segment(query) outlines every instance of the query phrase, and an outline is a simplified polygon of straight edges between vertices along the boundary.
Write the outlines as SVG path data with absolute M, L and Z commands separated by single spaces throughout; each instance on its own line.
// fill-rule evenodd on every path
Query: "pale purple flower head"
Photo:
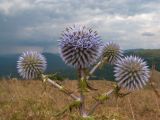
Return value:
M 61 55 L 66 64 L 70 65 L 76 68 L 86 68 L 95 63 L 98 57 L 100 48 L 102 44 L 102 42 L 100 36 L 96 33 L 98 32 L 91 30 L 93 29 L 87 28 L 84 26 L 76 25 L 72 25 L 74 26 L 68 27 L 63 31 L 63 32 L 61 37 L 59 41 L 60 45 Z
M 46 70 L 46 67 L 47 65 L 45 57 L 39 53 L 35 51 L 29 51 L 25 52 L 20 56 L 18 61 L 17 62 L 17 66 L 18 72 L 22 78 L 23 77 L 25 79 L 34 79 L 38 77 Z
M 102 47 L 101 59 L 106 59 L 106 62 L 110 64 L 114 64 L 118 61 L 117 60 L 121 59 L 122 56 L 123 58 L 123 51 L 121 50 L 119 45 L 113 42 L 109 42 Z
M 117 62 L 115 68 L 114 67 L 115 76 L 114 74 L 116 81 L 117 81 L 119 86 L 122 87 L 127 88 L 129 90 L 133 90 L 143 88 L 149 80 L 150 74 L 150 72 L 146 63 L 144 60 L 138 57 L 134 56 L 128 56 L 124 58 L 123 58 Z

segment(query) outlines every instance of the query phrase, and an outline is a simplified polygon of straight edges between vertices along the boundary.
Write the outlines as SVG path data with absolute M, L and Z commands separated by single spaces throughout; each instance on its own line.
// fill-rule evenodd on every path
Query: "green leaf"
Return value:
M 86 79 L 85 79 L 82 77 L 79 82 L 79 85 L 80 91 L 85 92 L 89 91 L 88 90 L 87 87 L 87 83 Z
M 53 80 L 63 81 L 65 79 L 57 73 L 51 73 L 53 74 L 48 74 L 47 77 Z
M 95 120 L 94 117 L 89 116 L 87 117 L 83 118 L 85 117 L 80 117 L 80 120 Z
M 59 112 L 54 115 L 57 116 L 57 117 L 63 114 L 68 111 L 71 112 L 73 112 L 71 111 L 75 108 L 79 108 L 80 104 L 81 106 L 81 101 L 80 100 L 76 100 L 74 101 L 70 104 L 65 107 Z
M 108 99 L 109 99 L 109 96 L 103 95 L 99 95 L 101 96 L 94 98 L 98 101 L 103 102 Z

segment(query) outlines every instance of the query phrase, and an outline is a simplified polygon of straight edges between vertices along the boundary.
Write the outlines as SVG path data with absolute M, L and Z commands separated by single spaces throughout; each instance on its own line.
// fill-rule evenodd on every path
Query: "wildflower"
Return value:
M 144 60 L 138 57 L 134 56 L 130 56 L 119 60 L 118 61 L 116 64 L 114 72 L 115 72 L 116 81 L 117 81 L 119 86 L 126 88 L 130 90 L 134 90 L 136 89 L 143 88 L 149 80 L 150 75 L 148 74 L 150 73 L 147 65 L 145 61 L 144 63 Z
M 86 28 L 85 26 L 75 25 L 71 27 L 67 27 L 64 32 L 63 32 L 61 37 L 59 41 L 60 45 L 61 53 L 61 55 L 65 63 L 72 66 L 76 68 L 86 68 L 95 63 L 97 59 L 99 54 L 99 50 L 102 42 L 100 36 L 96 33 L 98 32 L 91 30 L 93 29 Z
M 47 65 L 45 57 L 39 53 L 34 51 L 26 51 L 28 52 L 24 52 L 19 58 L 18 63 L 17 61 L 17 66 L 18 72 L 20 75 L 21 76 L 26 79 L 32 79 L 36 78 L 45 71 Z

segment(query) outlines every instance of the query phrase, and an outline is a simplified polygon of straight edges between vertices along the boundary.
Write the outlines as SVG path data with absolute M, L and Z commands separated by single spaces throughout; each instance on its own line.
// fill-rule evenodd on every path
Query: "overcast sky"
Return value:
M 156 48 L 160 48 L 160 0 L 0 0 L 0 54 L 20 53 L 23 51 L 33 49 L 41 52 L 45 52 L 58 53 L 58 45 L 57 40 L 59 39 L 61 32 L 67 26 L 75 24 L 80 24 L 85 25 L 92 28 L 98 32 L 102 38 L 104 42 L 113 41 L 120 44 L 123 50 L 124 49 L 147 48 L 151 49 Z

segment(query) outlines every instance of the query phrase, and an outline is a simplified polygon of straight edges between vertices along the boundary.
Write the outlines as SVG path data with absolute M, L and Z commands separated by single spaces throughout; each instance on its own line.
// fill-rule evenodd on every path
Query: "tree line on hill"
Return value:
M 47 67 L 46 73 L 49 74 L 56 73 L 60 76 L 64 77 L 65 78 L 72 79 L 72 80 L 76 79 L 76 72 L 73 68 L 66 65 L 65 64 L 62 60 L 60 56 L 58 54 L 44 53 L 43 55 L 46 57 L 48 66 Z M 137 49 L 133 50 L 128 50 L 124 51 L 124 54 L 127 55 L 135 55 L 143 58 L 148 64 L 150 68 L 153 64 L 157 67 L 155 68 L 160 71 L 160 49 Z M 19 78 L 16 67 L 17 61 L 19 57 L 19 54 L 15 54 L 17 55 L 1 55 L 0 58 L 0 77 L 17 77 Z M 101 79 L 114 80 L 113 71 L 113 65 L 106 65 L 103 67 L 96 71 L 94 75 L 91 79 Z

